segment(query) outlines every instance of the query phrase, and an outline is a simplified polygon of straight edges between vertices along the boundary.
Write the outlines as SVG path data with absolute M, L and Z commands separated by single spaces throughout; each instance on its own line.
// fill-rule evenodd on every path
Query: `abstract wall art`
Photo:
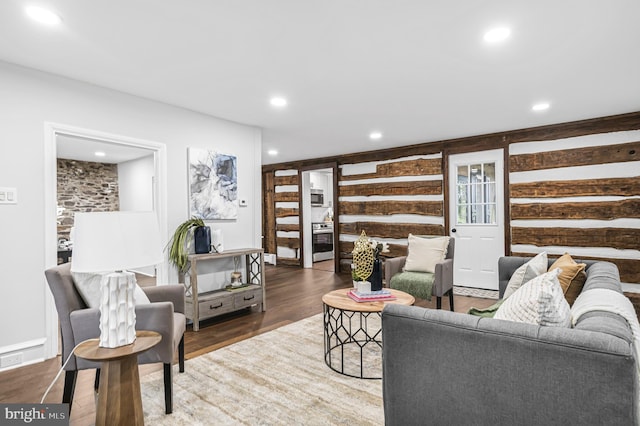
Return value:
M 210 220 L 220 219 L 225 220 L 237 219 L 238 207 L 237 184 L 237 156 L 222 154 L 212 150 L 189 148 L 188 152 L 189 172 L 189 198 L 190 216 Z

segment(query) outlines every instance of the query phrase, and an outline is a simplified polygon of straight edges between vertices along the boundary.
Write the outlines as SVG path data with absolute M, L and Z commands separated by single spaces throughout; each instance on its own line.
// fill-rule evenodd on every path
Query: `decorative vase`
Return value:
M 195 228 L 194 232 L 195 252 L 196 254 L 209 253 L 211 249 L 211 231 L 209 226 L 200 226 Z
M 382 290 L 382 261 L 376 258 L 373 265 L 373 271 L 369 279 L 371 283 L 371 291 L 378 291 Z

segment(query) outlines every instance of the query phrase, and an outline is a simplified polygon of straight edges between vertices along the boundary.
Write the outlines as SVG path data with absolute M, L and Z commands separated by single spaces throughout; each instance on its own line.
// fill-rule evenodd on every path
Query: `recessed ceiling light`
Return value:
M 369 138 L 372 140 L 378 140 L 382 138 L 382 133 L 380 132 L 375 131 L 375 132 L 370 133 Z
M 287 101 L 285 98 L 279 97 L 273 97 L 275 98 L 271 98 L 270 103 L 272 106 L 279 107 L 283 107 L 287 105 Z
M 32 19 L 40 23 L 51 26 L 60 24 L 62 20 L 60 16 L 50 10 L 36 6 L 28 6 L 25 10 L 28 16 Z
M 274 149 L 272 149 L 268 151 L 268 154 L 271 156 L 276 156 L 278 153 L 278 151 Z
M 542 102 L 535 104 L 532 106 L 532 110 L 535 111 L 542 111 L 547 110 L 550 106 L 551 105 L 547 102 Z
M 492 29 L 488 31 L 484 34 L 484 40 L 489 43 L 494 43 L 502 41 L 509 37 L 511 32 L 509 28 L 505 27 L 498 27 Z
M 95 156 L 100 157 L 105 157 L 106 155 L 106 153 L 101 151 L 98 151 L 94 153 Z

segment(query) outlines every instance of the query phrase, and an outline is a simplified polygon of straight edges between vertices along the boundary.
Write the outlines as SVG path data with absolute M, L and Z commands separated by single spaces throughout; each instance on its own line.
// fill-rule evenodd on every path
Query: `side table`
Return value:
M 86 360 L 102 362 L 97 406 L 96 411 L 96 426 L 127 425 L 144 425 L 137 357 L 141 353 L 151 348 L 160 342 L 162 337 L 159 333 L 152 331 L 137 331 L 135 341 L 131 344 L 115 348 L 109 348 L 99 347 L 99 339 L 92 339 L 84 341 L 76 348 L 75 355 Z

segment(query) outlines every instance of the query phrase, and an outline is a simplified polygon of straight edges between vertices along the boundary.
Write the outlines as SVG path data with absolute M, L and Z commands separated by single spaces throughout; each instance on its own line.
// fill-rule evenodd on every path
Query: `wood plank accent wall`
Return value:
M 279 171 L 263 172 L 264 178 L 271 185 L 269 197 L 265 197 L 265 210 L 273 211 L 273 220 L 262 221 L 271 224 L 270 228 L 265 230 L 264 241 L 264 247 L 267 253 L 275 253 L 277 257 L 276 264 L 296 266 L 300 266 L 300 250 L 301 244 L 299 224 L 300 194 L 299 174 L 297 169 L 287 168 Z
M 511 248 L 513 252 L 526 256 L 545 251 L 550 255 L 559 255 L 567 251 L 575 258 L 603 259 L 617 263 L 623 282 L 640 283 L 640 141 L 640 131 L 625 131 L 523 143 L 511 144 L 509 161 L 510 183 Z
M 343 270 L 348 270 L 353 242 L 363 229 L 372 237 L 390 242 L 390 256 L 406 255 L 406 235 L 410 232 L 415 234 L 446 235 L 444 174 L 449 154 L 504 148 L 506 152 L 505 175 L 509 184 L 506 195 L 510 223 L 504 224 L 508 235 L 507 254 L 532 255 L 544 250 L 553 258 L 567 251 L 579 259 L 602 259 L 617 263 L 623 282 L 640 283 L 640 131 L 640 111 L 627 114 L 449 140 L 432 142 L 389 149 L 262 166 L 265 177 L 270 174 L 273 187 L 299 185 L 298 178 L 294 171 L 332 162 L 339 164 L 338 210 L 340 217 L 340 242 L 338 250 Z M 278 194 L 274 189 L 272 197 L 265 191 L 265 216 L 273 215 L 273 225 L 269 228 L 270 219 L 265 217 L 265 249 L 270 250 L 268 244 L 276 245 L 276 232 L 287 250 L 291 244 L 291 232 L 299 232 L 294 223 L 299 206 L 294 206 L 295 194 Z M 300 264 L 298 259 L 283 259 L 285 263 Z

